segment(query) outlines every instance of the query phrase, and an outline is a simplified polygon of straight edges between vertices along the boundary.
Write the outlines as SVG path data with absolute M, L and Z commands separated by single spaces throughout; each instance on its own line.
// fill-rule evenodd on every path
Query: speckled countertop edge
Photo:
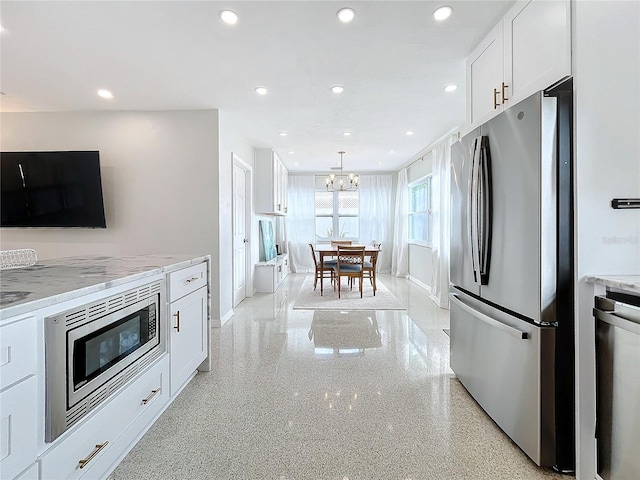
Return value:
M 640 294 L 640 275 L 588 275 L 585 280 L 589 283 L 597 284 L 628 291 L 634 293 Z
M 30 267 L 0 271 L 0 320 L 23 314 L 86 295 L 162 273 L 174 271 L 210 259 L 210 255 L 170 255 L 153 254 L 122 257 L 99 256 L 71 257 L 40 261 Z

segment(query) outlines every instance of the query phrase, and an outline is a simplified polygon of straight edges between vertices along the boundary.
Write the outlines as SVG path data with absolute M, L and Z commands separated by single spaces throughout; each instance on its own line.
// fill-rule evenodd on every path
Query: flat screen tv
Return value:
M 65 227 L 106 228 L 103 200 L 99 156 L 99 151 L 40 151 L 36 152 L 0 152 L 0 227 Z

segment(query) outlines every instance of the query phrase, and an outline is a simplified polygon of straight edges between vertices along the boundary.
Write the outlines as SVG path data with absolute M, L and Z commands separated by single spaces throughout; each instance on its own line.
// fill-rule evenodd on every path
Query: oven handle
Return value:
M 177 330 L 178 334 L 180 331 L 180 314 L 179 309 L 177 312 L 172 315 L 177 318 L 177 325 L 173 327 L 173 328 Z
M 79 460 L 78 464 L 80 469 L 84 468 L 103 448 L 107 446 L 109 442 L 107 441 L 106 441 L 101 444 L 97 444 L 95 445 L 95 449 L 93 451 L 89 456 L 84 459 Z

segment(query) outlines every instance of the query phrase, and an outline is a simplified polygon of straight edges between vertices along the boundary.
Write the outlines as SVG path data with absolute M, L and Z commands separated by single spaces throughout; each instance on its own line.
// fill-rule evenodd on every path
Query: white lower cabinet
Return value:
M 32 464 L 37 454 L 37 376 L 32 376 L 0 393 L 0 479 L 12 479 Z
M 275 292 L 280 286 L 289 273 L 289 267 L 288 254 L 283 254 L 270 261 L 256 264 L 255 283 L 257 292 L 270 293 Z
M 169 365 L 169 357 L 165 355 L 121 392 L 75 429 L 71 429 L 56 441 L 54 446 L 45 452 L 40 458 L 42 479 L 68 480 L 82 478 L 90 479 L 103 478 L 111 471 L 130 449 L 137 438 L 141 436 L 156 416 L 164 410 L 169 401 L 169 387 L 168 383 Z
M 175 301 L 170 304 L 170 343 L 169 343 L 171 362 L 170 390 L 172 396 L 178 393 L 191 376 L 208 355 L 207 319 L 208 315 L 207 304 L 208 292 L 205 286 Z

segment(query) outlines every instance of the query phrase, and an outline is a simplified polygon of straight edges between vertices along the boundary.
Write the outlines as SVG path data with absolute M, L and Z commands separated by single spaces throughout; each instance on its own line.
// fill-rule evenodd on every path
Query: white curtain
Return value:
M 450 182 L 451 148 L 455 137 L 450 137 L 434 148 L 432 183 L 432 229 L 432 251 L 434 264 L 433 283 L 431 290 L 431 298 L 440 308 L 449 308 L 448 291 L 449 287 L 450 241 L 450 224 L 451 220 L 450 209 Z
M 360 222 L 359 243 L 367 245 L 375 241 L 382 244 L 382 252 L 378 258 L 378 272 L 389 273 L 391 270 L 392 239 L 392 220 L 391 213 L 392 175 L 360 175 L 360 195 Z
M 285 218 L 285 230 L 288 241 L 289 262 L 293 272 L 314 272 L 314 264 L 308 244 L 315 243 L 315 175 L 300 175 L 290 174 L 288 178 L 288 212 Z
M 393 249 L 392 260 L 391 273 L 398 277 L 408 277 L 408 190 L 407 169 L 403 168 L 398 173 L 394 225 Z

